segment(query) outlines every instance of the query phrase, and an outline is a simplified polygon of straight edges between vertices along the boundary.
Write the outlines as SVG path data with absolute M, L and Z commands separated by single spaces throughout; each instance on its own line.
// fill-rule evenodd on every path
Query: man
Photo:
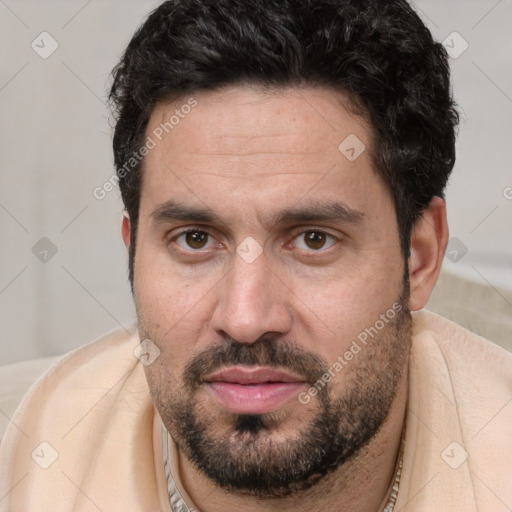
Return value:
M 454 162 L 454 129 L 458 119 L 451 96 L 446 54 L 405 1 L 310 0 L 300 1 L 173 0 L 158 7 L 134 36 L 115 72 L 111 94 L 117 113 L 113 150 L 125 209 L 121 232 L 129 252 L 129 273 L 138 316 L 138 334 L 131 337 L 116 333 L 70 354 L 37 383 L 19 409 L 5 437 L 1 452 L 0 511 L 107 511 L 275 511 L 349 510 L 354 511 L 498 511 L 512 507 L 509 429 L 512 424 L 512 355 L 432 313 L 422 312 L 438 276 L 448 237 L 443 191 Z

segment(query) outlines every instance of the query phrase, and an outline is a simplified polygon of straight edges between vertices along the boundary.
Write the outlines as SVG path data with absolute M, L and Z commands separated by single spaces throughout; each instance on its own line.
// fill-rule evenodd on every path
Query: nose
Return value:
M 253 343 L 265 334 L 281 335 L 290 332 L 292 325 L 292 315 L 288 302 L 291 292 L 277 275 L 270 268 L 263 252 L 255 261 L 249 263 L 237 254 L 233 256 L 232 268 L 218 285 L 220 289 L 217 302 L 211 320 L 211 327 L 219 335 L 232 338 L 241 343 L 248 344 Z

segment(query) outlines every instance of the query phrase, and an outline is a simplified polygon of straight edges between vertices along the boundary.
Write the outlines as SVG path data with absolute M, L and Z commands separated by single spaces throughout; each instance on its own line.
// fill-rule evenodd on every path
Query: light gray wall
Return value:
M 129 330 L 135 319 L 127 278 L 127 258 L 119 233 L 122 206 L 117 189 L 100 201 L 93 197 L 93 188 L 100 186 L 112 175 L 111 132 L 105 100 L 109 73 L 141 20 L 160 2 L 137 0 L 0 0 L 0 226 L 2 249 L 0 256 L 0 363 L 62 353 L 121 326 Z M 512 187 L 512 108 L 511 33 L 512 2 L 504 0 L 441 1 L 425 0 L 414 4 L 439 41 L 457 31 L 469 45 L 466 51 L 452 61 L 455 96 L 464 113 L 458 143 L 458 160 L 447 195 L 451 236 L 459 239 L 451 247 L 455 263 L 446 258 L 447 268 L 488 284 L 512 287 Z M 459 53 L 465 43 L 455 35 L 447 41 Z M 59 47 L 44 60 L 55 43 L 41 32 L 48 32 Z M 464 246 L 468 252 L 460 259 Z

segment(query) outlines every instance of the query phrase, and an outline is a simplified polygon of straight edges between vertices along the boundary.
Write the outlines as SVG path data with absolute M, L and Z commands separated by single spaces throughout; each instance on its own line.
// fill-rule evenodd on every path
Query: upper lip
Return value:
M 304 382 L 304 379 L 296 375 L 285 370 L 265 367 L 230 367 L 222 369 L 210 375 L 203 380 L 206 382 L 225 382 L 245 385 L 256 384 L 261 384 L 275 382 L 295 383 Z

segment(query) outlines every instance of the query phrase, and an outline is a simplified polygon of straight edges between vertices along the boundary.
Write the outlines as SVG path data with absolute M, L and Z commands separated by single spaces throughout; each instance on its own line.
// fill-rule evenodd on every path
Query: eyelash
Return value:
M 303 228 L 299 231 L 292 233 L 292 241 L 299 237 L 301 235 L 312 232 L 324 235 L 327 237 L 326 244 L 330 238 L 333 242 L 326 249 L 322 248 L 317 250 L 312 249 L 310 250 L 299 249 L 303 254 L 307 254 L 311 257 L 325 253 L 339 241 L 339 239 L 333 235 L 323 230 L 313 227 L 309 227 L 305 229 Z M 191 248 L 188 250 L 182 248 L 176 242 L 177 239 L 190 233 L 203 233 L 212 238 L 216 238 L 210 233 L 204 229 L 194 228 L 189 228 L 175 235 L 169 239 L 168 244 L 175 243 L 183 253 L 190 254 L 194 253 L 199 254 L 208 250 L 209 249 L 197 249 L 195 250 Z

